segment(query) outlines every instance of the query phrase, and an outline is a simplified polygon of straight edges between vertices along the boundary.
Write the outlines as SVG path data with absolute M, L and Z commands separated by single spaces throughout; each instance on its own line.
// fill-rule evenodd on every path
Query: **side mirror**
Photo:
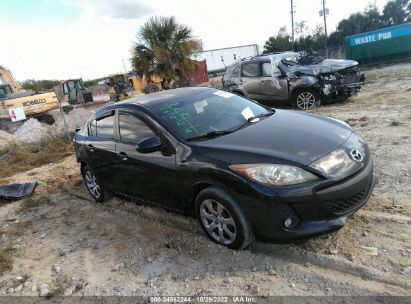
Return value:
M 159 150 L 162 146 L 162 144 L 159 138 L 157 137 L 150 137 L 146 138 L 137 143 L 136 148 L 137 151 L 141 153 L 150 153 Z

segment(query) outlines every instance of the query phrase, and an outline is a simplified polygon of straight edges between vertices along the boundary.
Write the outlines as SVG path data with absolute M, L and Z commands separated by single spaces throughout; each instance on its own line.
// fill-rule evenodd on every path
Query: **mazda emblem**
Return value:
M 352 150 L 350 153 L 353 160 L 359 162 L 361 162 L 363 160 L 364 156 L 357 150 Z

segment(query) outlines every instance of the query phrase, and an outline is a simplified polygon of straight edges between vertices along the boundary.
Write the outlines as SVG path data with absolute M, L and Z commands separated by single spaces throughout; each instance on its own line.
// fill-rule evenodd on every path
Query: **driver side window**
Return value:
M 136 116 L 129 113 L 123 112 L 119 112 L 119 125 L 120 141 L 124 143 L 131 143 L 135 144 L 148 137 L 153 137 L 157 136 L 153 131 L 146 123 Z
M 265 77 L 271 77 L 272 75 L 272 66 L 270 62 L 264 62 L 264 64 L 263 62 L 261 66 L 262 72 L 262 76 Z

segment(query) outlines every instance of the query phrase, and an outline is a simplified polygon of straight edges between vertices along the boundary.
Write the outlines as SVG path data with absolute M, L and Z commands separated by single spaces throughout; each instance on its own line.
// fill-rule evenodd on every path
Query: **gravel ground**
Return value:
M 376 172 L 380 180 L 368 204 L 353 216 L 340 231 L 299 244 L 282 245 L 256 242 L 246 251 L 232 251 L 209 241 L 193 218 L 115 198 L 104 204 L 91 202 L 82 182 L 74 156 L 69 157 L 59 163 L 51 164 L 9 177 L 12 182 L 39 180 L 47 181 L 47 186 L 39 187 L 31 199 L 0 205 L 0 246 L 13 245 L 13 268 L 0 275 L 0 294 L 25 295 L 215 295 L 246 295 L 255 296 L 284 295 L 394 295 L 411 296 L 411 160 L 409 156 L 411 145 L 411 65 L 399 65 L 367 71 L 367 83 L 359 95 L 345 103 L 321 107 L 313 112 L 346 121 L 367 140 L 375 157 Z

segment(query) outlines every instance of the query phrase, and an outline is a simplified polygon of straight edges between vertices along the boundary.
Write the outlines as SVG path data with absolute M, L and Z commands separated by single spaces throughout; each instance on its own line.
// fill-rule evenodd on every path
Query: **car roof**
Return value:
M 299 56 L 300 54 L 296 52 L 289 51 L 289 52 L 276 53 L 272 54 L 265 54 L 258 56 L 245 59 L 242 60 L 242 62 L 253 61 L 266 61 L 266 60 L 270 61 L 272 59 L 270 58 L 279 59 L 283 59 L 288 57 L 292 57 Z
M 100 109 L 98 112 L 111 108 L 112 109 L 122 107 L 126 107 L 130 105 L 143 106 L 149 108 L 159 105 L 172 102 L 179 101 L 193 95 L 209 92 L 211 93 L 217 90 L 216 89 L 207 87 L 186 87 L 184 88 L 179 88 L 170 90 L 166 90 L 154 93 L 143 95 L 125 100 L 117 103 L 108 105 Z

